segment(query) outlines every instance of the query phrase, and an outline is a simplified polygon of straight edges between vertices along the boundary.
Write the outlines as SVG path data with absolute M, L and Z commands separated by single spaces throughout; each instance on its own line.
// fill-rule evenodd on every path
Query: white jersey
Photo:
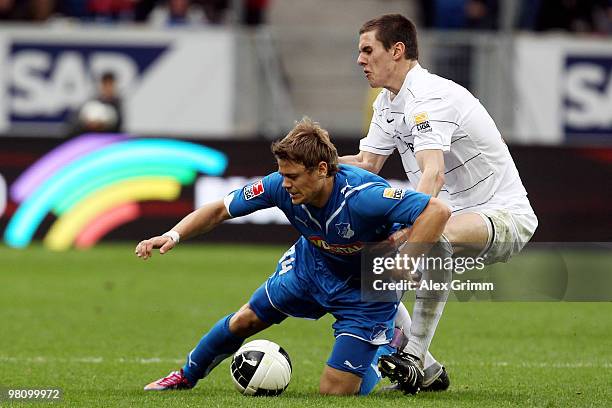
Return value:
M 406 174 L 413 188 L 417 187 L 421 173 L 414 153 L 424 150 L 438 149 L 443 151 L 445 166 L 445 182 L 438 197 L 447 203 L 455 214 L 465 210 L 494 209 L 505 209 L 519 214 L 532 213 L 527 194 L 508 149 L 493 120 L 480 102 L 468 90 L 453 82 L 430 73 L 417 64 L 408 73 L 398 94 L 391 100 L 392 92 L 383 89 L 373 104 L 374 112 L 368 134 L 360 143 L 360 150 L 382 155 L 391 155 L 395 149 L 399 151 Z

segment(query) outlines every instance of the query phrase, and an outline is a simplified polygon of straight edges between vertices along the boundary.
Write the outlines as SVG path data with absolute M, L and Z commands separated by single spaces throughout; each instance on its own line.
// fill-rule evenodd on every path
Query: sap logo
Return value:
M 612 129 L 612 57 L 584 57 L 566 57 L 564 108 L 566 133 L 599 133 L 604 130 L 609 133 Z
M 11 97 L 10 115 L 12 121 L 60 121 L 65 120 L 68 112 L 76 109 L 87 99 L 95 94 L 95 80 L 102 72 L 109 71 L 113 72 L 117 79 L 119 88 L 124 90 L 134 85 L 137 78 L 166 50 L 165 46 L 130 47 L 114 46 L 99 46 L 55 44 L 36 44 L 15 42 L 11 47 L 10 56 L 9 89 Z

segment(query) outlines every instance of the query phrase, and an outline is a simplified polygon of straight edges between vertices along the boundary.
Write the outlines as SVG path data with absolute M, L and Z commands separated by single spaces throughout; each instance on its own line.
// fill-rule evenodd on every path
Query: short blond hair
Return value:
M 297 122 L 294 128 L 282 139 L 273 143 L 271 147 L 272 152 L 277 159 L 287 160 L 302 164 L 309 170 L 313 170 L 318 166 L 320 162 L 325 162 L 328 166 L 328 176 L 332 176 L 336 174 L 338 170 L 338 156 L 337 151 L 330 139 L 328 132 L 310 118 L 304 117 L 301 121 Z

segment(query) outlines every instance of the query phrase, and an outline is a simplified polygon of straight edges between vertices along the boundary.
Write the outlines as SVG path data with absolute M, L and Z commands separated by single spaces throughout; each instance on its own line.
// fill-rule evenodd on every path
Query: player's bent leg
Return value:
M 486 265 L 500 262 L 506 262 L 515 254 L 521 251 L 524 246 L 532 237 L 538 225 L 538 220 L 534 213 L 519 214 L 504 210 L 483 209 L 478 211 L 451 216 L 444 230 L 445 237 L 452 243 L 454 255 L 467 256 L 484 256 Z
M 271 305 L 267 296 L 264 284 L 255 291 L 248 303 L 243 306 L 237 313 L 230 315 L 223 321 L 223 325 L 218 324 L 206 335 L 202 339 L 198 345 L 190 354 L 184 369 L 186 376 L 193 384 L 205 376 L 224 359 L 228 357 L 237 351 L 245 339 L 265 329 L 273 324 L 281 323 L 286 317 Z
M 203 336 L 198 344 L 188 355 L 186 365 L 179 371 L 174 371 L 167 376 L 147 385 L 144 390 L 164 390 L 193 388 L 199 380 L 206 376 L 222 361 L 237 351 L 246 338 L 263 330 L 273 324 L 281 322 L 287 317 L 276 310 L 269 302 L 265 289 L 265 284 L 255 291 L 248 304 L 244 305 L 240 310 L 221 319 Z
M 251 308 L 249 304 L 247 303 L 236 313 L 231 318 L 229 324 L 229 330 L 235 335 L 244 338 L 249 337 L 271 326 L 271 323 L 263 322 Z
M 341 333 L 337 338 L 320 380 L 320 393 L 326 395 L 353 395 L 358 394 L 365 395 L 371 391 L 381 378 L 376 368 L 372 371 L 372 366 L 378 358 L 377 353 L 379 350 L 379 346 L 370 343 L 349 333 Z M 367 389 L 361 389 L 365 383 Z
M 446 225 L 443 234 L 451 243 L 453 247 L 453 254 L 456 256 L 478 256 L 487 246 L 490 242 L 491 236 L 491 227 L 487 220 L 479 213 L 464 213 L 451 216 Z
M 526 243 L 530 240 L 538 225 L 537 218 L 534 213 L 522 214 L 518 214 L 503 210 L 483 210 L 480 215 L 488 220 L 491 227 L 491 236 L 490 243 L 484 252 L 478 256 L 484 256 L 484 263 L 488 265 L 500 262 L 506 262 L 515 254 L 521 251 Z
M 223 318 L 214 325 L 209 332 L 204 335 L 196 346 L 188 355 L 186 363 L 183 368 L 184 375 L 193 386 L 201 379 L 208 375 L 220 362 L 238 350 L 247 336 L 243 336 L 241 330 L 246 331 L 246 327 L 237 327 L 232 330 L 231 325 L 232 320 L 236 321 L 236 316 L 240 316 L 246 314 L 242 308 L 241 311 L 229 315 Z M 243 322 L 244 326 L 248 323 L 246 319 L 240 318 L 239 322 Z
M 194 349 L 188 354 L 186 363 L 182 369 L 171 373 L 167 376 L 147 385 L 144 389 L 158 391 L 193 388 L 199 380 L 203 378 L 223 360 L 239 349 L 244 339 L 232 333 L 229 328 L 229 323 L 234 314 L 231 314 L 219 320 L 201 339 Z
M 407 343 L 412 321 L 409 313 L 405 305 L 401 301 L 398 306 L 394 324 L 395 328 L 393 339 L 391 343 L 392 346 L 398 349 L 403 350 Z M 441 366 L 431 353 L 427 351 L 424 362 L 425 372 L 429 367 L 436 366 L 442 367 Z M 426 381 L 427 377 L 423 380 Z
M 413 320 L 411 325 L 408 343 L 403 349 L 390 355 L 381 357 L 379 361 L 379 369 L 383 375 L 398 383 L 403 392 L 415 395 L 423 385 L 424 374 L 423 370 L 427 353 L 445 305 L 449 292 L 448 286 L 452 277 L 452 272 L 447 267 L 446 262 L 432 262 L 432 264 L 427 263 L 427 267 L 420 269 L 421 275 L 421 280 L 430 283 L 432 288 L 420 287 L 416 290 L 416 297 L 414 305 Z M 435 259 L 445 259 L 452 256 L 452 249 L 449 242 L 443 238 L 428 252 L 427 257 Z M 436 284 L 440 284 L 440 289 L 436 288 Z
M 355 395 L 359 393 L 360 385 L 361 387 L 362 378 L 352 373 L 340 370 L 327 366 L 325 367 L 320 380 L 320 386 L 319 390 L 321 395 L 336 395 L 340 396 L 345 395 Z
M 378 368 L 378 362 L 381 357 L 396 352 L 396 348 L 389 345 L 381 345 L 378 349 L 370 366 L 363 376 L 362 381 L 359 392 L 360 395 L 367 395 L 371 393 L 382 378 L 381 373 Z

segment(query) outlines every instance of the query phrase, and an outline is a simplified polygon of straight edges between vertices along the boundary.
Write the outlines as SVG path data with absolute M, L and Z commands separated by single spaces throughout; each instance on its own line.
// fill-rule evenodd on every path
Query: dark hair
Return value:
M 329 133 L 317 123 L 313 121 L 308 117 L 304 117 L 301 121 L 297 122 L 294 128 L 282 139 L 273 143 L 271 147 L 272 152 L 277 159 L 287 160 L 302 164 L 309 170 L 313 170 L 318 166 L 320 162 L 326 162 L 328 166 L 328 176 L 332 176 L 336 174 L 338 170 L 338 155 L 335 147 L 330 140 Z
M 376 39 L 382 43 L 387 51 L 396 43 L 401 42 L 405 44 L 405 51 L 404 55 L 407 60 L 418 60 L 418 45 L 415 25 L 407 18 L 399 14 L 387 14 L 368 21 L 364 23 L 359 31 L 360 35 L 366 32 L 375 31 Z
M 115 74 L 111 71 L 106 71 L 102 73 L 101 77 L 100 77 L 102 82 L 110 81 L 114 81 L 115 79 Z

